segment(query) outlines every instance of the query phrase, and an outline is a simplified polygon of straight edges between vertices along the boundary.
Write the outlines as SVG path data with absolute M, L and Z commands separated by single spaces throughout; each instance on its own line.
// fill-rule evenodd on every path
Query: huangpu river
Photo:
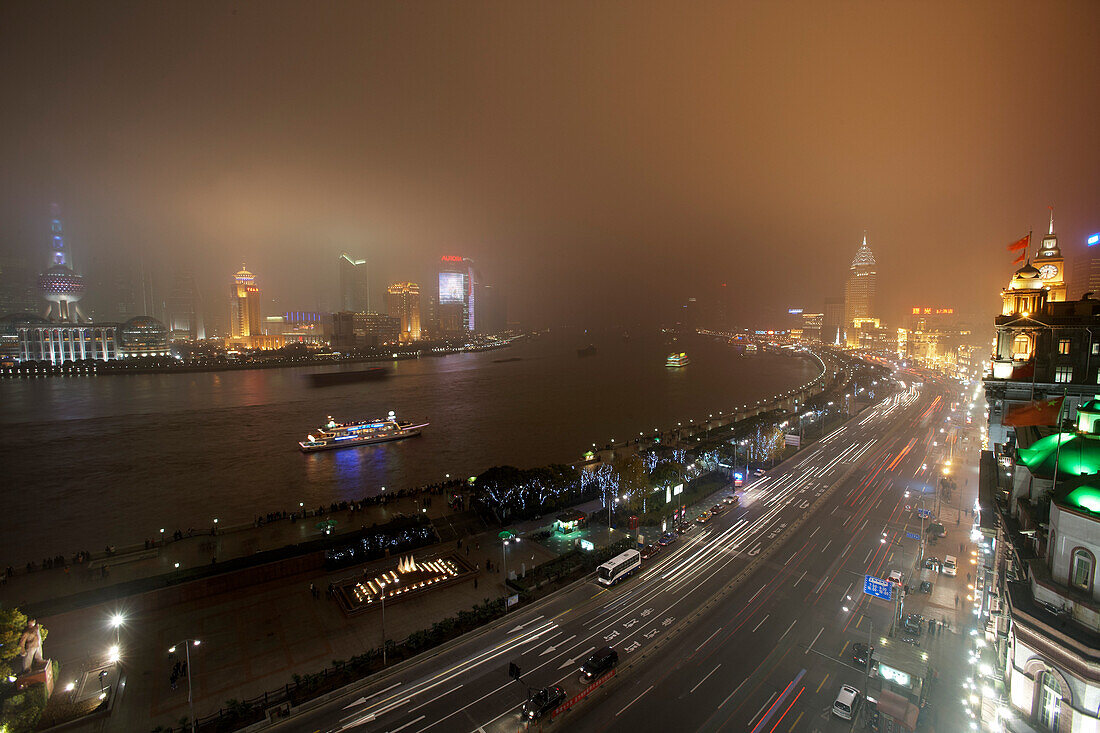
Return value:
M 120 375 L 0 380 L 0 450 L 6 511 L 0 514 L 1 567 L 86 548 L 98 553 L 107 543 L 125 547 L 157 534 L 160 528 L 207 530 L 216 516 L 224 526 L 251 521 L 258 515 L 377 494 L 383 486 L 395 489 L 473 475 L 499 463 L 525 467 L 579 460 L 586 449 L 723 411 L 770 396 L 818 376 L 818 363 L 799 357 L 765 354 L 743 356 L 725 344 L 694 336 L 672 344 L 661 334 L 565 331 L 552 332 L 499 350 L 393 362 L 388 379 L 313 389 L 305 376 L 315 371 L 365 368 L 359 365 L 191 373 Z M 339 421 L 384 416 L 391 409 L 401 418 L 430 420 L 422 436 L 398 442 L 310 454 L 300 453 L 297 443 L 330 415 Z M 687 352 L 693 362 L 684 369 L 666 369 L 665 357 L 672 350 Z M 598 354 L 579 358 L 576 350 L 592 342 Z

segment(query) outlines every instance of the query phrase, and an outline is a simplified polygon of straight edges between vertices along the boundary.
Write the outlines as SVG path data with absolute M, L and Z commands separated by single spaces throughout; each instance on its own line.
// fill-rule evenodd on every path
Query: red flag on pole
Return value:
M 1025 262 L 1025 253 L 1022 252 L 1013 262 L 1013 264 Z
M 1041 426 L 1055 425 L 1058 421 L 1063 402 L 1063 396 L 1014 405 L 1007 410 L 1002 420 L 1002 424 L 1006 426 Z
M 1025 250 L 1029 246 L 1030 236 L 1030 232 L 1028 235 L 1008 245 L 1006 250 L 1011 251 Z

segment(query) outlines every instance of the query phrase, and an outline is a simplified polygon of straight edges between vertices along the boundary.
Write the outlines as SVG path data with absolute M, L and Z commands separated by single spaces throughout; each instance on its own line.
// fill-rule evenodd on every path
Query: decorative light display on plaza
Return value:
M 388 599 L 459 576 L 463 571 L 455 562 L 447 558 L 416 562 L 412 555 L 399 560 L 396 570 L 386 571 L 373 578 L 357 583 L 352 591 L 358 603 L 372 603 L 380 598 L 384 594 Z

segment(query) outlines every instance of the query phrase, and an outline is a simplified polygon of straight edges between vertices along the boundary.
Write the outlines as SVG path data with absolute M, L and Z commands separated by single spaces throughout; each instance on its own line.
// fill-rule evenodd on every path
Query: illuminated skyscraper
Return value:
M 255 282 L 255 276 L 242 265 L 242 269 L 236 273 L 230 287 L 230 337 L 234 340 L 248 340 L 252 337 L 261 335 L 260 291 Z
M 46 313 L 64 322 L 71 322 L 81 320 L 76 304 L 83 296 L 85 289 L 84 279 L 71 269 L 68 252 L 63 236 L 63 230 L 59 206 L 54 203 L 51 207 L 51 236 L 49 245 L 50 257 L 50 266 L 40 276 L 38 282 L 40 294 L 52 304 Z
M 867 243 L 867 238 L 865 233 L 862 243 L 853 259 L 845 286 L 845 300 L 844 327 L 845 333 L 852 332 L 856 319 L 870 319 L 875 317 L 875 301 L 877 280 L 876 263 L 872 252 Z
M 448 325 L 456 325 L 463 331 L 470 332 L 477 329 L 476 276 L 471 259 L 453 255 L 444 255 L 441 259 L 439 278 L 439 299 L 441 328 L 445 331 L 451 330 Z M 448 314 L 457 309 L 461 310 L 461 321 L 457 324 L 452 324 Z
M 363 259 L 354 259 L 345 252 L 339 257 L 340 285 L 340 310 L 347 312 L 369 312 L 370 296 L 367 261 Z
M 387 308 L 389 316 L 398 318 L 400 323 L 400 342 L 419 341 L 422 337 L 420 306 L 420 288 L 417 283 L 407 282 L 399 282 L 389 286 L 387 293 Z

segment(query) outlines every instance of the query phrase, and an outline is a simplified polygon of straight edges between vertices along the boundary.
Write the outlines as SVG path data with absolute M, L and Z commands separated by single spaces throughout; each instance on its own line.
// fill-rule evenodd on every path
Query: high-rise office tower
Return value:
M 363 259 L 354 259 L 345 252 L 339 259 L 340 293 L 340 310 L 347 312 L 368 312 L 370 305 L 370 292 L 367 261 Z
M 453 313 L 457 305 L 460 312 L 460 320 L 459 329 L 469 332 L 477 329 L 477 308 L 476 297 L 477 279 L 471 259 L 453 255 L 444 255 L 441 259 L 439 275 L 439 299 L 441 328 L 445 331 L 452 330 L 447 327 L 453 325 Z
M 255 281 L 255 276 L 242 265 L 242 269 L 236 273 L 230 287 L 230 339 L 248 339 L 252 337 L 261 335 L 260 292 L 259 288 Z
M 193 276 L 190 272 L 177 273 L 165 304 L 167 313 L 166 318 L 170 341 L 186 340 L 199 340 L 205 338 L 205 331 L 199 304 L 199 299 Z
M 422 337 L 420 302 L 420 288 L 417 283 L 407 282 L 399 282 L 389 286 L 387 290 L 387 308 L 389 316 L 399 318 L 400 328 L 400 342 L 419 341 Z
M 874 318 L 877 274 L 876 273 L 876 263 L 872 252 L 867 243 L 867 238 L 865 233 L 862 243 L 853 259 L 845 285 L 845 298 L 844 329 L 846 333 L 852 329 L 856 320 Z

